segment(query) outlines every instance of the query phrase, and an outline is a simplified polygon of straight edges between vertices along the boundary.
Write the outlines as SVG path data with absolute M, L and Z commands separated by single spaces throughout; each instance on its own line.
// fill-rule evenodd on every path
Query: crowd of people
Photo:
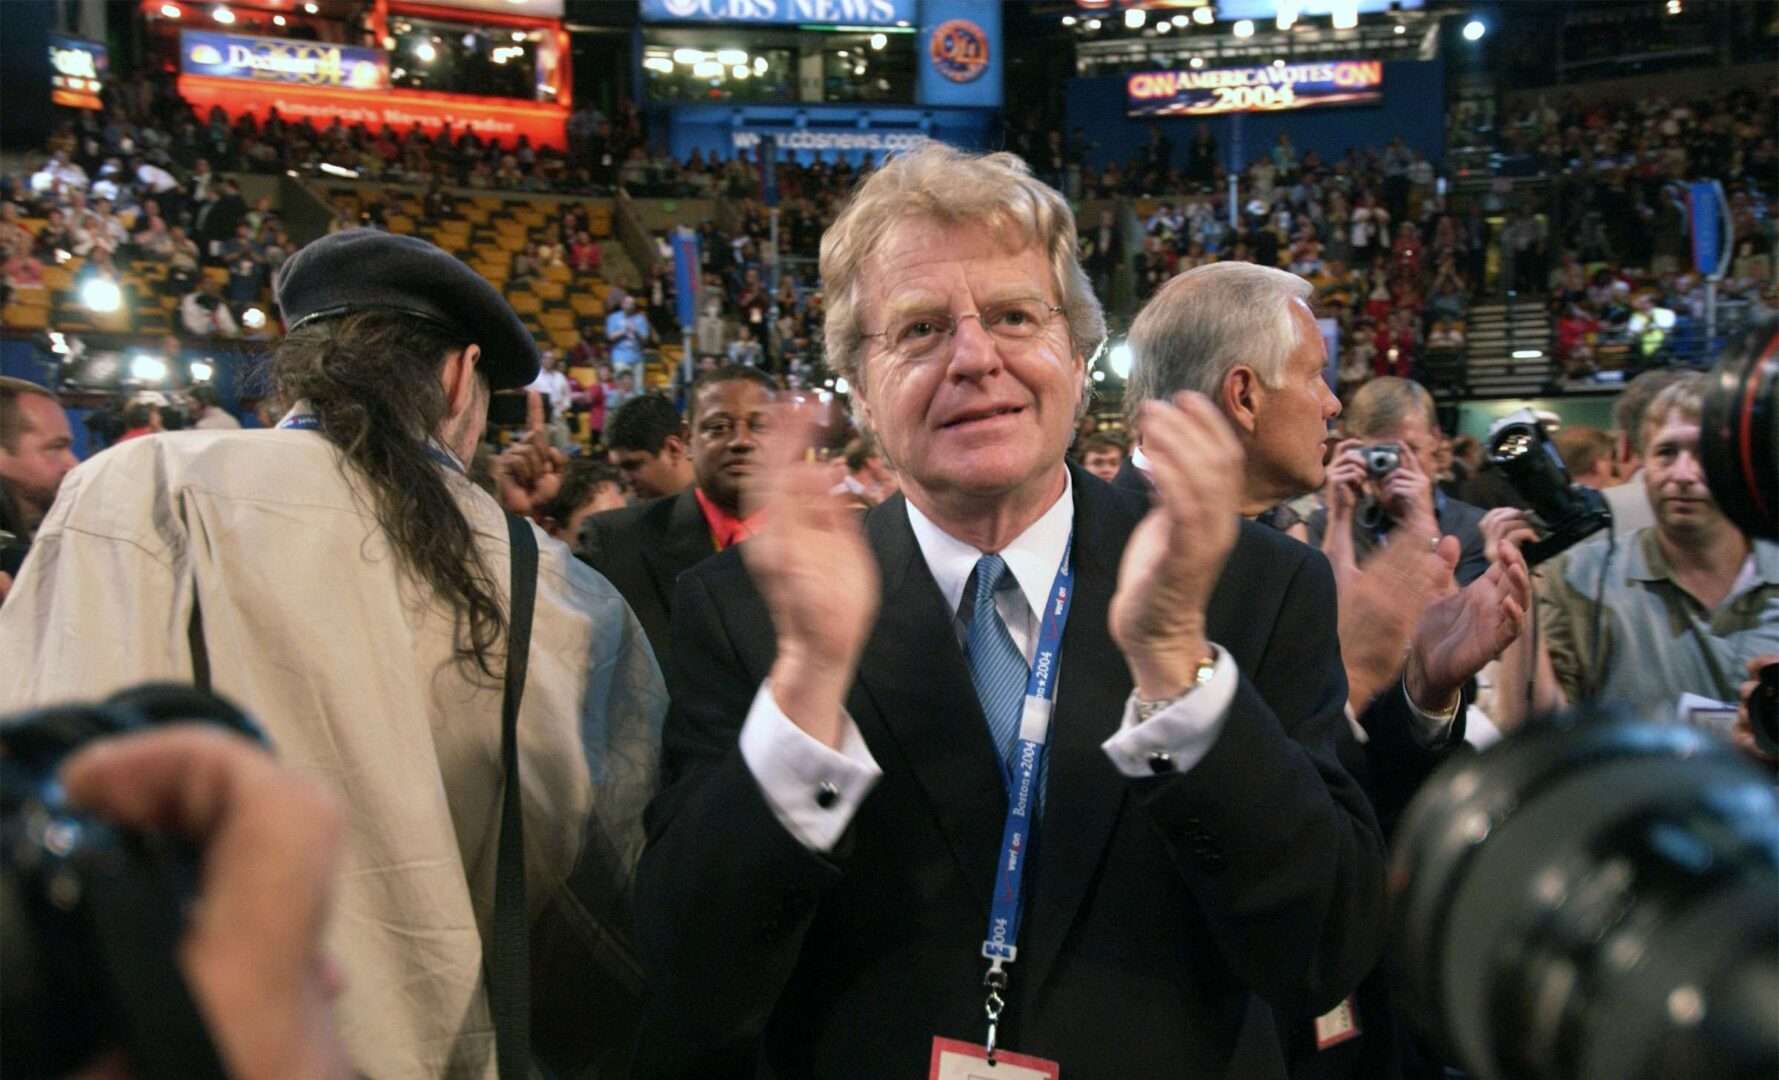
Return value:
M 1107 335 L 1105 276 L 1121 255 L 1120 221 L 1077 222 L 1064 195 L 1015 159 L 927 144 L 843 183 L 831 168 L 798 175 L 789 252 L 823 249 L 815 276 L 765 257 L 760 204 L 739 193 L 739 232 L 701 228 L 706 293 L 685 409 L 636 387 L 638 363 L 674 304 L 661 279 L 616 303 L 565 356 L 540 349 L 500 291 L 438 247 L 373 228 L 344 228 L 284 256 L 275 299 L 288 326 L 270 361 L 281 435 L 164 431 L 151 412 L 78 473 L 53 392 L 0 383 L 0 511 L 29 551 L 0 608 L 0 645 L 22 675 L 0 688 L 5 709 L 206 671 L 258 719 L 344 822 L 334 921 L 290 945 L 312 960 L 324 939 L 345 977 L 338 1009 L 301 997 L 305 1052 L 366 1074 L 488 1072 L 526 1039 L 511 1026 L 513 877 L 535 1011 L 599 1007 L 536 1037 L 541 1060 L 618 1055 L 649 1075 L 906 1074 L 946 1054 L 991 1059 L 1000 1046 L 1065 1066 L 1071 1075 L 1388 1075 L 1442 1065 L 1397 1027 L 1385 953 L 1384 864 L 1396 819 L 1434 767 L 1545 710 L 1603 695 L 1648 703 L 1691 693 L 1735 703 L 1744 671 L 1779 651 L 1779 548 L 1739 532 L 1713 503 L 1698 462 L 1699 378 L 1632 386 L 1605 468 L 1598 438 L 1568 434 L 1574 467 L 1627 502 L 1608 598 L 1603 537 L 1531 574 L 1519 549 L 1533 535 L 1511 496 L 1494 499 L 1414 376 L 1426 352 L 1447 347 L 1477 288 L 1475 214 L 1452 216 L 1400 145 L 1327 166 L 1282 140 L 1247 172 L 1242 228 L 1230 230 L 1193 188 L 1160 196 L 1143 226 L 1125 420 L 1134 447 L 1084 425 L 1088 363 Z M 213 222 L 227 180 L 129 196 L 218 243 L 197 255 L 230 271 L 268 221 Z M 112 237 L 77 147 L 51 160 L 46 211 L 80 208 L 90 259 Z M 515 273 L 571 257 L 584 229 L 569 211 L 515 258 Z M 788 379 L 819 342 L 859 421 Z M 1369 361 L 1330 388 L 1318 315 L 1336 317 Z M 496 449 L 485 435 L 506 394 L 534 435 Z M 1032 914 L 974 936 L 988 895 L 1020 897 Z M 602 455 L 564 456 L 558 426 L 573 416 L 599 433 Z M 242 1068 L 257 1048 L 213 1020 L 224 1056 Z M 997 884 L 1009 845 L 1042 870 Z M 158 617 L 122 621 L 94 588 Z M 326 882 L 332 844 L 316 841 L 311 872 Z M 198 979 L 206 1018 L 230 1009 Z M 984 969 L 998 1006 L 983 1023 Z M 503 833 L 523 822 L 518 864 Z M 72 778 L 92 801 L 90 764 Z

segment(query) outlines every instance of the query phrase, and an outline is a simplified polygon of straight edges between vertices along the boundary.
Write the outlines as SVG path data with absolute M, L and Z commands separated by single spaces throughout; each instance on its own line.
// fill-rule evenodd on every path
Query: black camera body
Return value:
M 122 692 L 101 704 L 52 707 L 0 720 L 0 951 L 6 975 L 0 982 L 0 1042 L 5 1046 L 7 1076 L 60 1076 L 74 1072 L 104 1050 L 123 1049 L 135 1075 L 145 1077 L 223 1077 L 224 1071 L 177 964 L 177 948 L 199 880 L 199 855 L 183 839 L 116 828 L 69 805 L 55 776 L 66 757 L 93 741 L 172 722 L 208 721 L 263 742 L 257 728 L 231 705 L 188 686 L 153 684 Z
M 1595 533 L 1611 527 L 1613 517 L 1604 498 L 1598 491 L 1573 483 L 1562 460 L 1535 413 L 1527 407 L 1502 418 L 1491 427 L 1487 440 L 1491 459 L 1517 493 L 1528 504 L 1543 527 L 1541 538 L 1521 548 L 1528 567 L 1537 565 Z

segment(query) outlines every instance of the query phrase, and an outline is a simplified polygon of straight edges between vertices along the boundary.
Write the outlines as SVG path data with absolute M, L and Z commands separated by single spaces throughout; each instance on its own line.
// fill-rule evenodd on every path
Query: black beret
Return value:
M 482 348 L 481 366 L 495 390 L 523 387 L 536 380 L 540 365 L 535 339 L 499 291 L 462 261 L 432 243 L 416 238 L 362 228 L 337 231 L 306 245 L 290 257 L 278 274 L 274 292 L 288 330 L 308 322 L 366 310 L 396 311 L 435 324 Z

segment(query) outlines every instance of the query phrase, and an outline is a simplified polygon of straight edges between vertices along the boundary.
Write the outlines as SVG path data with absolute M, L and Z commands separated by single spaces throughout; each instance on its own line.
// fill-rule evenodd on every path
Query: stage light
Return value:
M 1272 67 L 1276 69 L 1283 69 L 1286 65 L 1286 61 L 1281 58 L 1276 58 L 1272 63 Z
M 1393 33 L 1397 35 L 1402 35 L 1406 33 L 1406 26 L 1398 22 L 1393 28 Z
M 840 394 L 847 394 L 850 389 L 849 381 L 844 377 L 839 377 L 834 382 L 833 389 Z
M 653 56 L 645 59 L 643 65 L 646 69 L 665 74 L 671 74 L 674 70 L 674 64 L 672 60 L 666 57 L 658 56 Z
M 1087 21 L 1085 25 L 1088 30 L 1093 31 L 1099 31 L 1103 25 L 1100 19 L 1094 18 Z
M 703 79 L 714 78 L 720 78 L 723 74 L 723 66 L 715 60 L 704 60 L 693 65 L 693 73 L 695 77 Z
M 1484 23 L 1479 20 L 1473 19 L 1464 26 L 1462 33 L 1466 40 L 1474 42 L 1480 40 L 1486 33 L 1487 29 Z
M 1132 8 L 1126 10 L 1124 14 L 1124 24 L 1126 28 L 1134 30 L 1142 28 L 1146 22 L 1146 11 L 1140 8 Z
M 734 66 L 746 64 L 749 58 L 745 51 L 738 49 L 724 49 L 716 52 L 715 59 L 724 66 Z
M 1189 66 L 1194 69 L 1199 69 L 1203 68 L 1205 62 L 1203 58 L 1198 56 L 1193 56 L 1189 62 Z
M 1072 27 L 1076 25 L 1078 20 L 1072 15 L 1066 15 L 1061 18 L 1061 25 L 1068 27 Z
M 170 19 L 180 19 L 183 13 L 181 9 L 175 4 L 168 3 L 161 6 L 160 13 L 163 17 Z
M 267 319 L 265 312 L 257 307 L 249 307 L 243 312 L 242 322 L 245 327 L 256 330 L 265 326 Z
M 751 70 L 745 65 L 736 65 L 731 68 L 731 75 L 738 80 L 745 80 L 751 76 Z
M 82 303 L 90 310 L 97 313 L 115 313 L 121 307 L 122 295 L 118 285 L 111 279 L 101 276 L 95 276 L 88 279 L 82 287 L 80 292 Z
M 673 50 L 672 59 L 676 64 L 695 65 L 705 60 L 705 54 L 700 50 L 688 48 L 681 48 Z
M 212 12 L 212 17 L 217 23 L 225 25 L 231 25 L 236 22 L 236 17 L 232 11 L 225 6 L 219 5 Z
M 1244 39 L 1252 37 L 1254 33 L 1254 23 L 1250 20 L 1241 20 L 1234 23 L 1233 32 L 1235 37 Z
M 762 56 L 756 56 L 753 60 L 753 70 L 756 75 L 764 75 L 768 69 L 768 61 Z
M 192 382 L 208 382 L 214 377 L 214 369 L 211 363 L 204 361 L 194 361 L 189 364 L 189 372 Z
M 1108 363 L 1113 373 L 1121 379 L 1125 379 L 1129 376 L 1133 362 L 1133 352 L 1127 343 L 1121 342 L 1110 350 L 1108 357 Z
M 130 372 L 132 379 L 146 383 L 158 383 L 165 379 L 167 372 L 167 364 L 162 358 L 147 354 L 138 354 L 130 360 Z
M 1192 16 L 1194 21 L 1201 25 L 1210 25 L 1215 22 L 1215 12 L 1210 6 L 1201 6 L 1193 11 Z
M 885 48 L 888 40 L 887 35 L 880 33 L 874 33 L 869 40 L 870 45 L 873 50 L 881 50 Z
M 1187 26 L 1189 21 L 1188 15 L 1180 14 L 1175 14 L 1170 20 L 1172 25 L 1177 28 L 1182 28 Z
M 1356 0 L 1337 0 L 1331 7 L 1331 24 L 1334 29 L 1355 29 L 1358 24 L 1358 13 Z
M 1161 34 L 1168 33 L 1172 28 L 1171 24 L 1165 21 L 1157 22 L 1155 29 L 1156 34 Z
M 316 3 L 311 2 L 303 4 L 305 13 L 312 15 L 318 14 L 319 8 Z
M 284 27 L 288 24 L 284 15 L 274 15 L 273 20 L 273 25 L 280 27 Z

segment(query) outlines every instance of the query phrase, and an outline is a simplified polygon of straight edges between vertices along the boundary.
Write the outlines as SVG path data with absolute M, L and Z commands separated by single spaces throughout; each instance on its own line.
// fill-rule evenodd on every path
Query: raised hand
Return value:
M 558 496 L 567 461 L 561 452 L 549 446 L 547 437 L 540 431 L 511 444 L 495 459 L 492 469 L 496 481 L 499 501 L 507 511 L 531 518 Z
M 867 545 L 857 511 L 845 500 L 830 493 L 832 482 L 827 466 L 809 459 L 819 426 L 816 404 L 779 404 L 762 448 L 762 467 L 755 472 L 742 496 L 749 515 L 762 510 L 764 526 L 740 548 L 753 580 L 767 604 L 777 637 L 778 654 L 770 676 L 774 698 L 782 712 L 815 739 L 837 749 L 843 733 L 842 706 L 878 610 L 880 583 L 876 562 Z
M 1338 634 L 1349 686 L 1349 704 L 1357 714 L 1401 675 L 1410 640 L 1432 601 L 1450 591 L 1453 570 L 1460 554 L 1456 538 L 1446 538 L 1433 545 L 1426 536 L 1396 534 L 1388 545 L 1368 559 L 1363 568 L 1337 577 Z
M 1239 443 L 1217 408 L 1203 395 L 1183 391 L 1171 403 L 1145 402 L 1139 417 L 1156 503 L 1136 528 L 1124 552 L 1109 615 L 1109 630 L 1129 664 L 1139 696 L 1152 701 L 1179 695 L 1191 685 L 1198 662 L 1210 652 L 1205 636 L 1205 608 L 1238 534 L 1244 455 Z
M 1519 637 L 1531 606 L 1530 574 L 1515 544 L 1501 539 L 1490 549 L 1491 569 L 1468 586 L 1434 602 L 1424 614 L 1414 636 L 1406 677 L 1410 698 L 1424 708 L 1438 708 L 1458 693 L 1464 684 Z

